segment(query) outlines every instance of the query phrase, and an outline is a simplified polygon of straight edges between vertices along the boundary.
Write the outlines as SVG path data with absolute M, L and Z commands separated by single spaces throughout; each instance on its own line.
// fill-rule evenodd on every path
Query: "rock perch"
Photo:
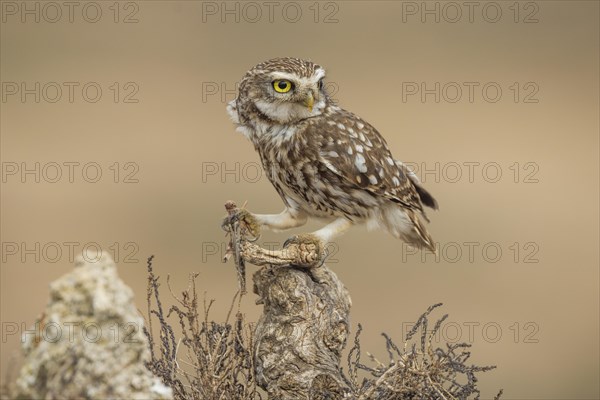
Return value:
M 150 358 L 147 340 L 142 331 L 143 321 L 134 303 L 132 290 L 118 277 L 116 265 L 110 257 L 104 252 L 98 255 L 88 254 L 77 258 L 74 270 L 50 284 L 50 300 L 45 310 L 32 329 L 23 335 L 23 346 L 25 359 L 16 383 L 17 398 L 54 399 L 76 398 L 90 399 L 172 399 L 171 389 L 166 386 L 145 367 L 144 362 Z

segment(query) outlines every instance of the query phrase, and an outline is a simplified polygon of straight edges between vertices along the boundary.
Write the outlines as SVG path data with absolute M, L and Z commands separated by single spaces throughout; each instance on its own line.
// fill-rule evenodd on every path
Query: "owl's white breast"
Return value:
M 294 136 L 297 130 L 297 128 L 293 126 L 282 124 L 269 125 L 264 123 L 260 122 L 256 124 L 256 131 L 260 138 L 267 141 L 276 148 L 282 147 L 285 143 L 290 141 Z

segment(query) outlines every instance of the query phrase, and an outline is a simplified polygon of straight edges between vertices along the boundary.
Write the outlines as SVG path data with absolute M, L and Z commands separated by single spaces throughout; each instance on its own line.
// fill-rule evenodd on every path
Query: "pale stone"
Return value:
M 46 309 L 29 333 L 24 333 L 23 344 L 25 359 L 16 383 L 17 398 L 56 399 L 74 398 L 101 399 L 172 399 L 172 391 L 148 370 L 144 364 L 149 358 L 148 342 L 142 330 L 144 321 L 136 307 L 132 290 L 118 277 L 116 265 L 108 254 L 88 254 L 78 257 L 73 271 L 50 283 L 50 299 Z

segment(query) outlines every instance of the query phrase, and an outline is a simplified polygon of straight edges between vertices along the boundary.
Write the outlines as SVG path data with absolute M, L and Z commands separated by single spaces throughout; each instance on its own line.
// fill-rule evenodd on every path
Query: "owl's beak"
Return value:
M 312 92 L 310 91 L 309 91 L 304 101 L 304 105 L 309 109 L 309 112 L 312 112 L 314 103 L 314 97 Z

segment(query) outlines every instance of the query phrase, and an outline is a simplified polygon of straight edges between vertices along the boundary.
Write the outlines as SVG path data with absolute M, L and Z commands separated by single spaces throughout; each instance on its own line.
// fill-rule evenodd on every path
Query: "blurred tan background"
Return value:
M 443 302 L 449 321 L 440 339 L 472 342 L 475 364 L 496 364 L 498 369 L 481 377 L 485 399 L 504 387 L 506 399 L 599 399 L 598 216 L 599 3 L 594 1 L 476 2 L 471 12 L 465 3 L 368 1 L 275 3 L 157 1 L 77 3 L 70 23 L 67 5 L 60 14 L 42 2 L 2 2 L 1 38 L 2 265 L 1 270 L 2 376 L 19 347 L 19 334 L 9 334 L 8 324 L 30 325 L 47 303 L 48 283 L 72 269 L 69 253 L 100 245 L 118 259 L 122 278 L 134 289 L 140 309 L 145 309 L 145 258 L 154 253 L 156 271 L 163 277 L 171 273 L 173 287 L 184 289 L 189 272 L 199 271 L 202 290 L 217 301 L 213 317 L 223 319 L 237 285 L 233 265 L 219 262 L 226 242 L 220 227 L 224 201 L 232 198 L 255 212 L 278 213 L 283 205 L 265 177 L 257 176 L 258 157 L 249 142 L 235 132 L 224 110 L 235 84 L 250 67 L 265 59 L 287 55 L 312 59 L 328 68 L 329 86 L 340 104 L 371 122 L 385 136 L 396 157 L 412 164 L 442 207 L 432 214 L 431 232 L 440 245 L 440 256 L 415 254 L 387 234 L 356 228 L 336 242 L 330 265 L 348 287 L 353 298 L 352 321 L 364 324 L 363 347 L 382 359 L 387 358 L 380 332 L 385 331 L 400 342 L 404 328 L 434 302 Z M 250 294 L 242 306 L 250 320 L 256 320 L 261 311 Z M 264 233 L 263 242 L 283 242 L 292 233 Z M 34 173 L 21 175 L 24 168 L 34 169 L 39 162 L 39 183 Z M 56 177 L 57 163 L 63 176 Z

